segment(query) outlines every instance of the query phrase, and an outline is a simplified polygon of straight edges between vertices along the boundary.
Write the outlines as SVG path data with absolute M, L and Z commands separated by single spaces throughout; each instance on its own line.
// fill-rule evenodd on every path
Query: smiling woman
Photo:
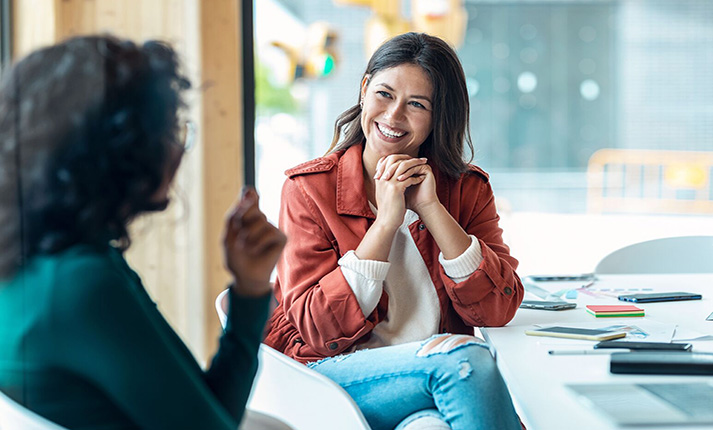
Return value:
M 464 145 L 471 146 L 468 130 L 469 103 L 463 70 L 455 52 L 440 38 L 410 32 L 387 41 L 373 55 L 362 78 L 358 103 L 339 116 L 329 154 L 289 170 L 283 190 L 279 225 L 291 239 L 278 267 L 275 295 L 280 302 L 272 317 L 266 343 L 340 383 L 358 404 L 373 429 L 392 429 L 426 413 L 437 416 L 454 430 L 479 428 L 520 429 L 510 398 L 486 345 L 472 336 L 474 327 L 503 325 L 512 319 L 523 297 L 523 287 L 515 271 L 517 265 L 503 239 L 487 174 L 463 160 Z
M 358 104 L 353 106 L 340 115 L 335 124 L 334 137 L 328 152 L 335 152 L 363 142 L 366 136 L 371 130 L 364 122 L 370 114 L 361 110 L 371 107 L 364 97 L 377 95 L 382 98 L 392 98 L 396 96 L 385 78 L 409 87 L 399 89 L 405 93 L 398 95 L 413 98 L 404 101 L 414 110 L 426 109 L 431 126 L 426 138 L 419 142 L 421 155 L 432 159 L 432 163 L 449 176 L 456 177 L 468 169 L 464 159 L 464 143 L 473 154 L 469 125 L 469 98 L 464 73 L 456 53 L 443 41 L 423 35 L 418 38 L 406 37 L 402 35 L 383 45 L 372 55 L 363 77 Z M 377 80 L 376 74 L 387 73 Z M 437 157 L 430 156 L 437 153 Z
M 360 107 L 364 110 L 361 116 L 361 127 L 369 144 L 363 157 L 370 160 L 371 167 L 375 167 L 377 159 L 395 153 L 404 153 L 417 158 L 421 145 L 432 131 L 432 104 L 431 99 L 433 91 L 430 80 L 421 67 L 415 65 L 405 64 L 381 71 L 374 76 L 366 76 L 362 84 Z

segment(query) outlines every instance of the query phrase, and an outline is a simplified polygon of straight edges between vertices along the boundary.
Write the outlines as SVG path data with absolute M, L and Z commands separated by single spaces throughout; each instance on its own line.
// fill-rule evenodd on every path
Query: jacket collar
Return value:
M 341 215 L 351 215 L 375 219 L 375 215 L 369 207 L 368 201 L 366 197 L 366 192 L 364 180 L 362 155 L 363 151 L 363 144 L 358 144 L 347 148 L 343 155 L 339 159 L 337 171 L 337 212 Z

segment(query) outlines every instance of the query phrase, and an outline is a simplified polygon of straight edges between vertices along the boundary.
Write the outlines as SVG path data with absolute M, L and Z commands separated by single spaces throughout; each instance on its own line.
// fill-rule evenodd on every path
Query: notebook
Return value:
M 591 407 L 595 408 L 617 424 L 624 425 L 689 424 L 713 424 L 713 381 L 707 382 L 629 383 L 575 384 L 567 386 L 578 395 L 579 400 Z
M 643 309 L 633 305 L 586 305 L 586 311 L 590 314 L 598 318 L 605 317 L 643 317 L 645 313 Z

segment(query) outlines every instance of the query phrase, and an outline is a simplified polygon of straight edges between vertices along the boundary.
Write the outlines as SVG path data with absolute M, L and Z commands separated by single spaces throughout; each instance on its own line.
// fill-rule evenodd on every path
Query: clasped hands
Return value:
M 426 158 L 414 158 L 405 154 L 393 154 L 379 159 L 374 177 L 375 185 L 375 197 L 378 209 L 377 221 L 396 230 L 403 222 L 406 209 L 414 210 L 422 219 L 426 213 L 440 204 L 436 192 L 436 183 L 435 178 Z

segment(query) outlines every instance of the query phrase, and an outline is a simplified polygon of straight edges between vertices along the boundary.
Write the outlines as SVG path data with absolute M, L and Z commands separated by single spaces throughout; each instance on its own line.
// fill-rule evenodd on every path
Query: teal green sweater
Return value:
M 257 353 L 268 311 L 269 296 L 253 299 L 240 297 L 231 293 L 227 327 L 208 371 L 203 371 L 189 351 L 163 317 L 147 294 L 137 274 L 131 270 L 119 252 L 112 248 L 99 249 L 86 246 L 76 246 L 56 255 L 34 258 L 10 281 L 0 282 L 0 390 L 35 412 L 69 429 L 236 429 L 242 416 L 257 367 Z

